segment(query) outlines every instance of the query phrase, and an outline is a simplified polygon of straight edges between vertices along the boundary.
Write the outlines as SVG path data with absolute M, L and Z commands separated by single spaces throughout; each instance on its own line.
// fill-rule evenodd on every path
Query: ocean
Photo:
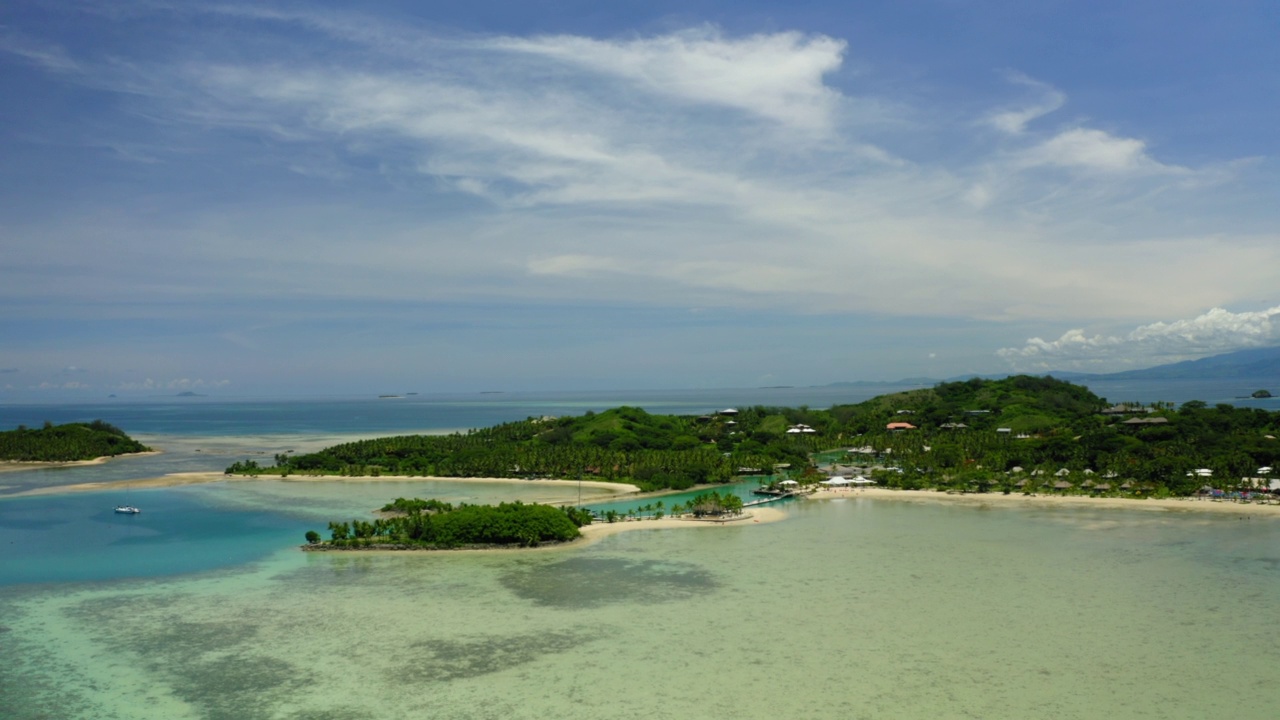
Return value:
M 13 498 L 21 490 L 84 482 L 150 477 L 168 472 L 221 470 L 231 460 L 322 446 L 339 439 L 481 426 L 532 416 L 573 414 L 631 403 L 658 412 L 702 413 L 729 406 L 853 403 L 892 389 L 859 386 L 839 388 L 259 400 L 159 399 L 78 405 L 0 405 L 0 427 L 102 418 L 166 451 L 96 466 L 0 473 L 0 671 L 0 718 L 409 718 L 684 717 L 1271 718 L 1280 699 L 1268 672 L 1280 657 L 1266 614 L 1280 599 L 1280 521 L 1137 511 L 930 506 L 860 498 L 786 504 L 780 523 L 623 533 L 587 546 L 525 552 L 400 554 L 299 553 L 303 533 L 332 519 L 362 517 L 393 497 L 432 496 L 456 502 L 574 500 L 573 486 L 479 485 L 459 482 L 311 483 L 268 481 Z M 1094 388 L 1114 402 L 1202 400 L 1271 406 L 1235 397 L 1269 385 L 1263 380 L 1242 385 Z M 136 517 L 110 512 L 122 500 L 144 508 Z

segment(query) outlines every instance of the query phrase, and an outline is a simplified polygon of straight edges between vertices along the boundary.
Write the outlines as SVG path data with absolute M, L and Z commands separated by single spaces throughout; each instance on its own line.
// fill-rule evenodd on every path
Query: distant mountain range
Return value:
M 1241 350 L 1205 358 L 1113 373 L 1088 373 L 1068 371 L 1053 371 L 1042 374 L 1065 380 L 1187 380 L 1275 378 L 1280 382 L 1280 347 L 1267 347 Z M 829 386 L 891 385 L 920 386 L 930 386 L 941 382 L 962 381 L 977 377 L 985 379 L 997 379 L 1007 377 L 1010 373 L 981 374 L 970 374 L 941 379 L 917 377 L 904 379 L 894 382 L 869 382 L 865 381 L 833 383 Z
M 1268 347 L 1242 350 L 1195 360 L 1185 361 L 1142 369 L 1103 374 L 1052 372 L 1047 374 L 1060 379 L 1129 380 L 1198 380 L 1221 379 L 1246 379 L 1272 376 L 1280 379 L 1280 347 Z

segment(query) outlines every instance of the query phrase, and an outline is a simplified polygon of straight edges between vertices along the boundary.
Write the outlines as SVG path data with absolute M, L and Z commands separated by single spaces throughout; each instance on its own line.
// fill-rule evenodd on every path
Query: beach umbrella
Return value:
M 787 479 L 782 481 L 777 484 L 782 485 L 786 485 L 790 486 L 800 484 L 796 481 L 791 479 Z

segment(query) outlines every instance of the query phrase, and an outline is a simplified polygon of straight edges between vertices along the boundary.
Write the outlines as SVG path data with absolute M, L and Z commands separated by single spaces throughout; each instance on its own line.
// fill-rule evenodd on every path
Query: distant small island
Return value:
M 199 394 L 192 391 L 184 391 L 176 394 L 176 397 L 206 397 L 205 395 Z
M 1269 391 L 1265 389 L 1261 389 L 1252 393 L 1251 397 L 1259 399 L 1264 399 L 1273 397 Z
M 89 423 L 70 423 L 56 426 L 47 421 L 42 428 L 32 429 L 21 425 L 15 430 L 0 432 L 0 460 L 15 462 L 66 462 L 83 461 L 134 453 L 151 452 L 150 448 L 129 437 L 124 431 L 100 419 Z

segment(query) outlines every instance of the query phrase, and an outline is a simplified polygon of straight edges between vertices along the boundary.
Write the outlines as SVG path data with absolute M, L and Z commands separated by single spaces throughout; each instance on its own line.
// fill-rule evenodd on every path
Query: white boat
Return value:
M 125 505 L 120 505 L 115 507 L 115 512 L 123 514 L 137 514 L 141 512 L 139 508 L 133 506 Z

